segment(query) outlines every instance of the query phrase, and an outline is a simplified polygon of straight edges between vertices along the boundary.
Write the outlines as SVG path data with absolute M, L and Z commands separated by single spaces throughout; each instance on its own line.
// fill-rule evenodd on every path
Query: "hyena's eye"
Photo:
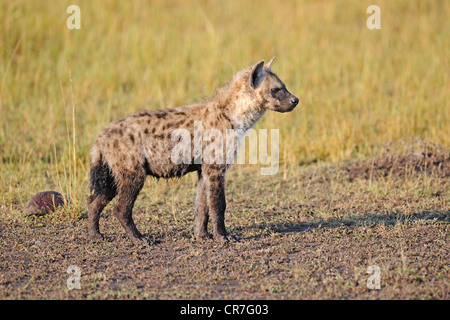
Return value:
M 282 89 L 280 88 L 275 88 L 271 89 L 271 91 L 272 93 L 276 93 L 280 91 Z

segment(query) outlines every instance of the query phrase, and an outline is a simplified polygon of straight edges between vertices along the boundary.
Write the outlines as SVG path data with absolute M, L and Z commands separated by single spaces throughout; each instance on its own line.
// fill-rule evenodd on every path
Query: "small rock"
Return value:
M 23 213 L 28 216 L 42 216 L 55 211 L 59 206 L 64 205 L 64 200 L 63 196 L 59 193 L 54 191 L 47 191 L 38 193 L 31 198 L 26 204 L 24 208 Z
M 42 241 L 38 240 L 30 247 L 33 248 L 37 248 L 43 245 L 44 243 Z

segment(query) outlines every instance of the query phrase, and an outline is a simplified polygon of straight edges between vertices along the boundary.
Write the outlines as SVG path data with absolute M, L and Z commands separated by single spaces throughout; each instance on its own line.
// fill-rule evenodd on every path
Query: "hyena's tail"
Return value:
M 98 194 L 96 195 L 111 193 L 111 191 L 115 193 L 115 185 L 114 178 L 112 174 L 111 169 L 108 164 L 104 161 L 103 156 L 100 150 L 94 145 L 91 151 L 90 181 L 90 187 L 91 193 Z

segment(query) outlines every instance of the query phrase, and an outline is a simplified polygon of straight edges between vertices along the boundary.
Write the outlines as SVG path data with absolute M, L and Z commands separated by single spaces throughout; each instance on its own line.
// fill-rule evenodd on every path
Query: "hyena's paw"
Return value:
M 152 242 L 145 237 L 141 235 L 140 236 L 136 236 L 130 237 L 131 240 L 134 246 L 139 247 L 147 247 L 154 243 L 152 243 Z
M 239 238 L 230 234 L 226 233 L 228 234 L 222 235 L 216 235 L 215 238 L 218 242 L 222 243 L 237 242 L 239 241 Z
M 88 239 L 91 240 L 103 240 L 104 238 L 103 234 L 99 233 L 101 232 L 95 231 L 89 231 L 88 234 Z
M 197 241 L 202 241 L 209 240 L 213 239 L 213 235 L 207 232 L 202 232 L 204 233 L 197 233 L 195 237 Z

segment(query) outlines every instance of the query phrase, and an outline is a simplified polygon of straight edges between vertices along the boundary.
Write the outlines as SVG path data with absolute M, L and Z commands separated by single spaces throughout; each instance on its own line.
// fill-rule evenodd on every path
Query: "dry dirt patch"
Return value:
M 271 177 L 261 177 L 251 170 L 232 169 L 226 190 L 228 198 L 227 223 L 229 231 L 241 238 L 240 242 L 223 245 L 210 241 L 198 242 L 193 239 L 194 218 L 192 207 L 195 194 L 190 185 L 172 184 L 177 188 L 162 195 L 157 203 L 152 203 L 145 189 L 136 204 L 136 222 L 145 236 L 155 242 L 147 247 L 133 247 L 111 212 L 112 205 L 106 208 L 101 224 L 106 240 L 95 242 L 86 240 L 86 214 L 75 220 L 61 221 L 54 215 L 31 219 L 23 217 L 20 211 L 2 218 L 0 238 L 0 298 L 7 299 L 432 299 L 449 299 L 450 255 L 448 153 L 434 150 L 423 154 L 396 155 L 336 165 L 325 164 L 288 168 L 286 173 Z M 367 267 L 378 264 L 381 274 L 381 290 L 367 289 Z M 81 289 L 68 290 L 66 283 L 70 264 L 81 269 Z M 176 197 L 180 192 L 187 197 Z

